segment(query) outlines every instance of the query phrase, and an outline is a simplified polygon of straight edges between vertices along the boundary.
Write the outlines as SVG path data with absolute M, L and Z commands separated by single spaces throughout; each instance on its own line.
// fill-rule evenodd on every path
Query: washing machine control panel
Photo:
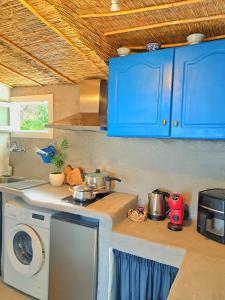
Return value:
M 35 219 L 44 221 L 45 220 L 45 216 L 41 214 L 33 213 L 32 214 L 32 218 Z
M 23 223 L 29 223 L 38 226 L 46 228 L 50 228 L 50 224 L 51 214 L 48 212 L 35 210 L 22 207 L 18 207 L 14 205 L 10 205 L 10 203 L 6 203 L 5 210 L 5 216 L 11 218 L 16 219 L 18 222 Z

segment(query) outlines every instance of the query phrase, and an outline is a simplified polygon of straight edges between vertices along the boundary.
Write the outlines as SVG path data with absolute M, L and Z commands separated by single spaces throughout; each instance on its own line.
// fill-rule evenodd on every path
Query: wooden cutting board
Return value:
M 76 168 L 74 169 L 69 172 L 68 173 L 66 177 L 66 180 L 69 185 L 74 186 L 74 185 L 78 185 L 82 184 L 83 180 L 82 179 L 81 172 L 79 168 Z

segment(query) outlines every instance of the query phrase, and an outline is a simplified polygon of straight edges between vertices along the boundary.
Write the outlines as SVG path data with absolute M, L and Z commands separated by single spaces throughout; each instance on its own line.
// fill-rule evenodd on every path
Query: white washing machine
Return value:
M 6 202 L 4 212 L 4 255 L 3 278 L 4 282 L 13 287 L 29 295 L 38 299 L 45 300 L 49 299 L 48 298 L 49 258 L 50 230 L 51 211 L 40 209 L 41 210 L 29 206 L 23 201 L 15 200 L 15 201 Z

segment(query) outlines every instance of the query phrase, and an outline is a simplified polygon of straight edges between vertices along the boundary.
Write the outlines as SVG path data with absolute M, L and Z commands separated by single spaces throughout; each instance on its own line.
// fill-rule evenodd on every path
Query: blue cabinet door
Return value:
M 174 49 L 167 49 L 153 52 L 112 59 L 110 60 L 109 77 L 108 118 L 108 136 L 138 137 L 165 137 L 169 136 L 170 130 L 171 97 L 172 74 Z
M 225 139 L 225 39 L 219 41 L 209 42 L 191 46 L 176 48 L 175 53 L 174 84 L 173 89 L 173 105 L 171 125 L 171 136 L 181 138 L 193 138 L 216 139 Z

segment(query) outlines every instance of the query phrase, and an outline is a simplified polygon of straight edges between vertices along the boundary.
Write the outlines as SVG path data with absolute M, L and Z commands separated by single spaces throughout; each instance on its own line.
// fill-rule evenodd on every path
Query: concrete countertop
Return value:
M 0 192 L 16 196 L 21 197 L 29 204 L 33 206 L 45 208 L 52 210 L 72 213 L 77 214 L 88 217 L 92 217 L 100 219 L 105 228 L 111 229 L 114 226 L 126 218 L 128 209 L 136 206 L 137 202 L 137 196 L 135 195 L 123 193 L 113 193 L 91 204 L 86 207 L 79 206 L 62 200 L 64 198 L 71 195 L 71 193 L 67 185 L 64 185 L 60 187 L 54 187 L 49 184 L 45 184 L 37 187 L 21 190 L 12 189 L 5 184 L 0 184 Z
M 99 249 L 102 260 L 100 264 L 99 282 L 98 299 L 105 299 L 108 292 L 106 281 L 107 274 L 109 274 L 108 257 L 107 253 L 109 248 L 117 248 L 117 245 L 125 244 L 129 252 L 141 256 L 149 258 L 146 253 L 155 252 L 157 262 L 157 257 L 165 256 L 166 260 L 173 261 L 174 253 L 178 258 L 173 262 L 180 268 L 169 295 L 169 300 L 220 300 L 225 299 L 225 246 L 205 238 L 196 231 L 196 222 L 187 226 L 180 232 L 174 232 L 167 229 L 168 220 L 158 222 L 149 220 L 142 223 L 134 223 L 126 217 L 128 209 L 136 207 L 137 203 L 137 196 L 124 193 L 114 193 L 86 207 L 75 206 L 62 200 L 62 198 L 67 197 L 70 193 L 67 186 L 56 188 L 48 184 L 33 188 L 20 191 L 9 188 L 6 185 L 0 184 L 0 191 L 6 194 L 22 197 L 29 204 L 38 207 L 67 212 L 98 218 L 100 221 L 100 238 L 101 244 Z
M 145 241 L 162 245 L 181 248 L 186 250 L 186 251 L 177 276 L 171 289 L 168 300 L 176 300 L 180 299 L 187 300 L 220 300 L 225 299 L 225 246 L 214 241 L 207 239 L 196 231 L 196 222 L 193 222 L 191 225 L 184 227 L 182 231 L 178 232 L 174 232 L 167 229 L 168 220 L 158 222 L 149 220 L 142 223 L 135 223 L 127 218 L 112 229 L 116 233 L 134 237 Z

